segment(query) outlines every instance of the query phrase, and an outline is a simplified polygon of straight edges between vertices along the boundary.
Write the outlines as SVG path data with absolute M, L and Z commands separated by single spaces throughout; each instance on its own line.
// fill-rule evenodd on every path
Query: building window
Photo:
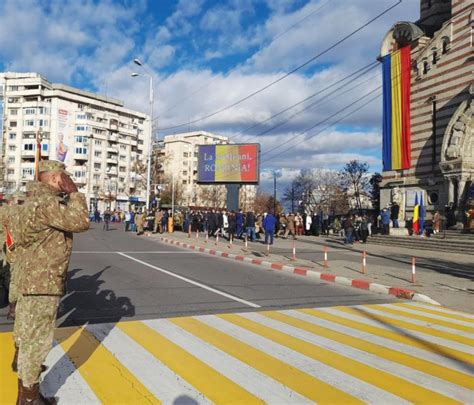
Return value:
M 48 120 L 39 119 L 38 121 L 38 125 L 41 127 L 45 127 L 48 126 Z
M 18 115 L 18 109 L 12 109 L 14 108 L 10 109 L 9 110 L 9 114 L 12 115 Z
M 86 155 L 87 153 L 87 148 L 81 147 L 76 147 L 75 149 L 75 153 L 81 155 Z
M 126 167 L 122 166 L 119 167 L 119 172 L 123 172 L 122 173 L 126 172 Z
M 11 140 L 15 140 L 16 138 L 16 133 L 12 132 L 10 133 L 9 134 L 9 139 Z
M 8 159 L 8 163 L 10 164 L 14 164 L 15 162 L 15 157 L 9 157 Z
M 23 168 L 22 171 L 22 177 L 25 178 L 34 176 L 34 168 Z
M 84 110 L 86 106 L 83 104 L 78 104 L 78 108 L 81 112 L 82 111 Z
M 88 129 L 88 127 L 87 126 L 79 125 L 77 126 L 76 127 L 76 131 L 81 132 L 87 131 Z
M 75 178 L 79 178 L 86 177 L 86 176 L 85 172 L 81 171 L 74 171 L 74 176 Z
M 424 61 L 423 64 L 423 74 L 427 74 L 429 70 L 429 65 L 428 61 Z
M 9 151 L 16 151 L 16 145 L 9 145 Z
M 120 149 L 122 150 L 126 150 L 127 149 L 126 145 L 120 145 Z
M 17 127 L 17 121 L 11 121 L 9 126 L 13 128 L 16 127 Z
M 49 148 L 48 144 L 44 144 L 40 145 L 42 146 L 42 151 L 47 152 Z
M 100 175 L 98 174 L 94 174 L 93 177 L 94 181 L 100 181 Z
M 95 151 L 94 154 L 95 157 L 100 157 L 102 156 L 102 152 L 100 151 Z
M 123 177 L 119 177 L 119 182 L 123 183 L 124 181 L 125 183 L 125 178 Z
M 9 91 L 17 91 L 19 90 L 19 86 L 15 85 L 11 85 L 10 87 L 9 85 Z
M 437 51 L 433 51 L 432 58 L 432 64 L 435 65 L 436 65 L 436 64 L 438 60 L 438 55 Z
M 120 155 L 119 159 L 121 160 L 119 161 L 125 161 L 126 160 L 126 156 Z
M 23 146 L 23 150 L 28 151 L 32 151 L 36 150 L 36 145 L 34 144 L 24 144 Z
M 14 169 L 8 169 L 7 172 L 8 175 L 14 175 L 15 171 Z
M 184 185 L 188 184 L 187 183 L 187 180 L 183 180 L 182 183 Z
M 83 113 L 82 114 L 78 114 L 76 115 L 76 119 L 81 120 L 85 120 L 87 119 L 87 115 Z
M 118 191 L 118 193 L 123 194 L 124 192 L 124 188 L 119 188 Z
M 80 143 L 87 143 L 87 140 L 88 138 L 84 136 L 75 136 L 75 142 Z
M 101 163 L 94 163 L 94 169 L 98 170 L 101 169 Z
M 49 112 L 48 108 L 44 107 L 39 107 L 38 109 L 38 113 L 41 114 L 47 114 Z
M 102 145 L 102 141 L 100 140 L 95 140 L 94 143 L 95 145 L 100 146 Z
M 24 122 L 24 126 L 28 126 L 31 127 L 35 126 L 35 120 L 29 119 L 30 120 L 25 120 Z
M 187 158 L 188 156 L 188 152 L 183 152 L 183 157 Z
M 183 171 L 182 174 L 186 176 L 188 172 L 187 171 Z
M 36 113 L 36 109 L 34 108 L 24 108 L 24 114 L 27 115 L 35 115 Z
M 143 140 L 139 140 L 136 142 L 140 145 L 143 145 L 144 143 L 144 141 Z

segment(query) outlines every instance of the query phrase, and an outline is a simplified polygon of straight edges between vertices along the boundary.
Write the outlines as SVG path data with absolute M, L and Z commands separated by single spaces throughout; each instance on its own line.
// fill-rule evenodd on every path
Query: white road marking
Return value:
M 210 315 L 198 316 L 194 318 L 218 330 L 239 340 L 244 343 L 273 357 L 315 378 L 368 403 L 375 404 L 395 404 L 399 405 L 408 404 L 404 399 L 358 379 L 341 371 L 270 340 L 216 316 Z M 243 316 L 246 314 L 237 314 Z
M 152 265 L 144 261 L 140 260 L 121 252 L 116 253 L 152 269 L 163 273 L 181 280 L 214 293 L 225 297 L 241 303 L 253 308 L 260 308 L 261 306 L 257 304 L 245 300 L 218 290 L 201 283 L 195 281 L 179 275 L 169 271 L 157 266 Z
M 117 359 L 124 366 L 154 395 L 164 404 L 168 404 L 172 405 L 178 397 L 187 397 L 202 405 L 212 404 L 206 397 L 189 384 L 182 378 L 164 365 L 126 334 L 112 324 L 100 324 L 98 325 L 88 325 L 87 330 L 93 334 L 101 343 L 104 347 L 112 353 Z
M 55 343 L 53 348 L 48 355 L 45 364 L 49 367 L 41 384 L 41 392 L 47 397 L 56 397 L 60 399 L 59 403 L 68 404 L 83 404 L 92 405 L 101 403 L 75 366 L 60 345 Z
M 76 254 L 118 254 L 122 253 L 129 254 L 198 254 L 202 252 L 194 251 L 134 251 L 126 252 L 128 251 L 123 252 L 115 251 L 74 251 L 71 253 Z
M 151 320 L 144 323 L 194 356 L 232 381 L 262 400 L 267 404 L 282 404 L 286 403 L 299 404 L 308 404 L 312 402 L 289 388 L 247 365 L 208 343 L 202 340 L 167 320 Z

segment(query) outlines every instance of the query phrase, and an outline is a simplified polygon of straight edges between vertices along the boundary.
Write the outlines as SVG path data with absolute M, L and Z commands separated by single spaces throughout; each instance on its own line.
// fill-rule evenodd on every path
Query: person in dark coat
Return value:
M 393 228 L 399 228 L 399 224 L 398 219 L 399 215 L 399 211 L 400 207 L 399 206 L 396 202 L 392 204 L 390 212 L 390 219 L 391 219 L 393 224 Z
M 231 211 L 228 216 L 228 237 L 229 241 L 233 239 L 235 239 L 234 238 L 236 231 L 236 215 L 234 211 Z
M 248 239 L 249 237 L 253 243 L 256 239 L 256 221 L 254 213 L 252 211 L 248 211 L 245 220 L 245 225 Z
M 241 238 L 243 232 L 244 222 L 244 215 L 241 209 L 239 212 L 235 215 L 236 223 L 236 234 L 237 238 Z

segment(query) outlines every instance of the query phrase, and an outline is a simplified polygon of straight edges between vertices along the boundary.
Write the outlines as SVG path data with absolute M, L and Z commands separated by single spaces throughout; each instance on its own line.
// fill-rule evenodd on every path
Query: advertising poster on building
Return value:
M 234 145 L 200 145 L 198 148 L 198 183 L 208 184 L 211 183 L 226 183 L 255 184 L 259 182 L 259 144 L 238 144 Z
M 73 156 L 74 152 L 73 147 L 74 143 L 73 132 L 73 126 L 74 118 L 72 113 L 66 109 L 62 108 L 58 108 L 57 115 L 57 138 L 55 148 L 51 150 L 54 159 L 65 163 L 66 167 L 72 166 L 73 162 Z

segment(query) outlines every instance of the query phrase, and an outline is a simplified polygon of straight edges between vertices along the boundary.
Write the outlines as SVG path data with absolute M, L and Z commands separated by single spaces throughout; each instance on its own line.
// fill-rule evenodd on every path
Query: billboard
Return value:
M 216 145 L 198 145 L 198 183 L 246 183 L 255 184 L 259 182 L 259 144 L 235 144 L 227 145 L 220 144 Z

